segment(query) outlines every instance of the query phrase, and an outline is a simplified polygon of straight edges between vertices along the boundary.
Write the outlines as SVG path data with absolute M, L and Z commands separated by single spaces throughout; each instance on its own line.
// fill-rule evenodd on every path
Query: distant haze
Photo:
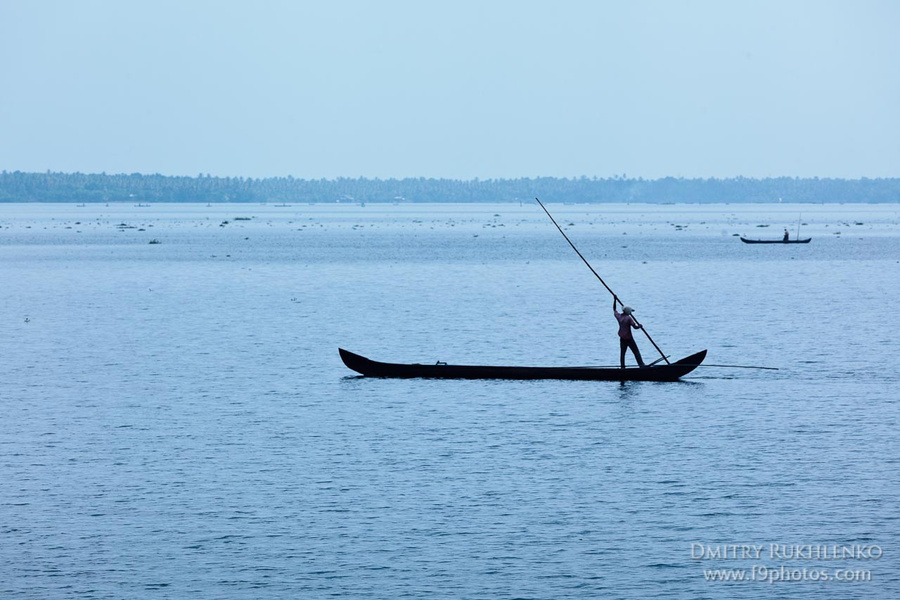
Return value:
M 405 178 L 633 177 L 900 177 L 900 3 L 891 1 L 615 2 L 573 1 L 503 1 L 406 2 L 66 1 L 3 0 L 0 4 L 0 170 L 183 175 Z

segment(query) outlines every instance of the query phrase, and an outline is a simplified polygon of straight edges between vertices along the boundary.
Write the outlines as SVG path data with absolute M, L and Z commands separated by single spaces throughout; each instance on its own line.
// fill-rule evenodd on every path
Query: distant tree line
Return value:
M 104 202 L 203 202 L 306 203 L 344 202 L 447 202 L 464 203 L 529 201 L 536 196 L 551 202 L 600 203 L 746 203 L 775 202 L 824 203 L 847 202 L 871 203 L 900 202 L 900 178 L 857 179 L 797 178 L 786 177 L 757 179 L 740 177 L 723 179 L 688 179 L 671 177 L 652 179 L 618 177 L 536 178 L 465 180 L 419 178 L 389 179 L 344 178 L 326 179 L 215 177 L 201 174 L 195 177 L 134 174 L 32 173 L 3 171 L 0 175 L 0 202 L 64 202 L 81 203 Z

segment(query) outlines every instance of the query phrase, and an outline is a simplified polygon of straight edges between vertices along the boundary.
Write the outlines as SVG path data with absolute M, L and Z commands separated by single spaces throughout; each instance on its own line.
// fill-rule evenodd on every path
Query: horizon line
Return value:
M 468 183 L 477 182 L 533 180 L 550 179 L 572 181 L 655 181 L 671 179 L 680 180 L 699 180 L 704 181 L 715 180 L 755 180 L 760 181 L 776 179 L 834 181 L 868 181 L 900 179 L 900 175 L 871 177 L 867 176 L 849 177 L 781 175 L 764 177 L 737 175 L 727 177 L 717 176 L 702 177 L 696 176 L 669 175 L 658 177 L 629 177 L 625 174 L 602 177 L 598 175 L 556 176 L 538 175 L 534 176 L 474 178 L 467 179 L 448 177 L 419 176 L 391 177 L 351 176 L 321 177 L 299 177 L 291 174 L 256 177 L 243 175 L 213 175 L 201 172 L 196 175 L 170 175 L 157 172 L 120 172 L 116 173 L 71 171 L 30 171 L 1 169 L 0 176 L 19 174 L 30 175 L 79 175 L 112 177 L 125 176 L 159 177 L 197 179 L 237 179 L 254 180 L 283 179 L 299 181 L 336 181 L 347 180 L 396 181 L 413 180 L 450 181 Z

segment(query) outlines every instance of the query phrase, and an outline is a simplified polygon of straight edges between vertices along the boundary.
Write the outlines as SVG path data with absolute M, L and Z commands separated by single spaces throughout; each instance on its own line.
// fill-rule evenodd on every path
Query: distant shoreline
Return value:
M 554 203 L 689 204 L 816 204 L 859 203 L 875 204 L 900 202 L 900 178 L 851 179 L 795 178 L 787 177 L 754 179 L 741 177 L 722 179 L 689 179 L 669 177 L 656 179 L 618 177 L 538 178 L 467 180 L 417 178 L 391 179 L 345 178 L 329 179 L 298 179 L 291 176 L 270 178 L 216 177 L 201 174 L 196 177 L 132 174 L 34 173 L 1 171 L 0 176 L 0 203 L 110 203 L 130 202 L 136 204 L 167 203 L 439 203 L 502 203 L 532 201 L 535 196 Z

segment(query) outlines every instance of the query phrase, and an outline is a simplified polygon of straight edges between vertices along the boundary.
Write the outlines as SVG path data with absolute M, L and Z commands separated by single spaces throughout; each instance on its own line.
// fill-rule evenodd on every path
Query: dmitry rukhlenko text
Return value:
M 821 561 L 858 560 L 879 560 L 883 555 L 883 549 L 877 545 L 832 545 L 810 544 L 716 544 L 691 543 L 691 558 L 695 560 L 758 560 L 766 558 L 776 560 Z

